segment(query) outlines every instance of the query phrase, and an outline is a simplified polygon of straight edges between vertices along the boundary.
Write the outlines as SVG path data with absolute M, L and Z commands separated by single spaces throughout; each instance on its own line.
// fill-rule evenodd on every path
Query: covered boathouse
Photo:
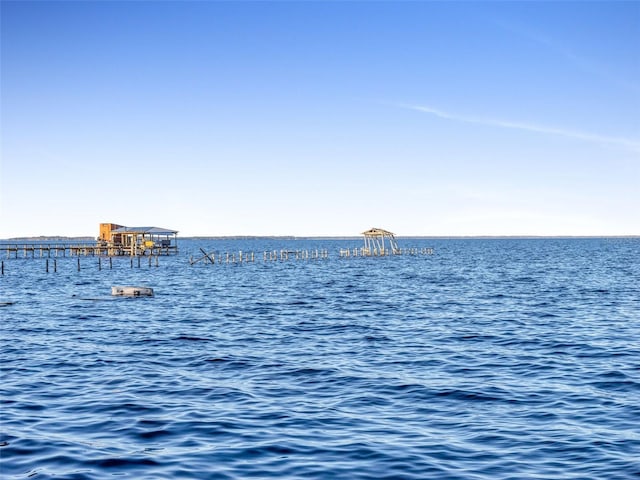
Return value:
M 364 247 L 361 252 L 365 256 L 382 256 L 387 255 L 390 253 L 394 255 L 401 253 L 393 233 L 383 229 L 374 227 L 362 233 L 364 237 Z M 388 241 L 389 247 L 385 246 Z
M 128 227 L 111 223 L 101 223 L 98 241 L 98 247 L 107 251 L 107 254 L 111 256 L 126 255 L 134 256 L 143 255 L 169 255 L 177 253 L 177 231 L 158 227 Z

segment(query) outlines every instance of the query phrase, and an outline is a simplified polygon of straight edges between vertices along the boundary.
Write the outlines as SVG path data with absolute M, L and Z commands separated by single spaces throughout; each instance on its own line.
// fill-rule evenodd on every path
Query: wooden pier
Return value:
M 434 252 L 433 248 L 409 248 L 401 249 L 397 247 L 393 249 L 377 248 L 364 248 L 340 249 L 340 257 L 380 257 L 394 255 L 432 255 Z
M 219 253 L 215 252 L 208 253 L 200 247 L 201 254 L 203 255 L 197 258 L 191 257 L 189 263 L 192 265 L 201 262 L 208 264 L 250 263 L 256 262 L 256 258 L 260 258 L 260 255 L 255 252 L 248 252 L 244 251 Z M 271 250 L 262 252 L 262 261 L 267 262 L 293 260 L 304 260 L 325 259 L 329 258 L 329 249 L 299 250 L 282 249 L 280 250 Z
M 45 258 L 45 271 L 49 273 L 49 259 L 53 258 L 53 272 L 57 271 L 56 258 L 61 257 L 77 257 L 77 271 L 81 269 L 80 257 L 98 257 L 97 268 L 102 269 L 101 257 L 109 257 L 109 269 L 113 268 L 112 257 L 129 257 L 132 269 L 136 258 L 139 269 L 141 264 L 141 257 L 147 258 L 150 268 L 155 256 L 155 265 L 158 266 L 158 257 L 178 253 L 176 231 L 154 227 L 123 227 L 118 224 L 100 224 L 100 235 L 95 243 L 90 241 L 69 243 L 40 241 L 32 242 L 0 242 L 0 259 L 2 259 L 2 275 L 4 275 L 4 259 L 19 258 Z M 262 257 L 263 263 L 294 260 L 304 261 L 326 259 L 332 258 L 328 249 L 299 250 L 289 249 L 265 250 L 259 253 L 243 251 L 221 253 L 217 251 L 208 252 L 199 247 L 201 255 L 195 258 L 191 256 L 188 263 L 192 266 L 200 262 L 212 265 L 254 263 Z M 433 255 L 433 248 L 399 248 L 393 233 L 379 228 L 373 228 L 363 233 L 365 241 L 362 248 L 340 248 L 337 253 L 339 258 Z
M 151 253 L 151 250 L 139 254 L 128 252 L 115 255 L 107 247 L 89 243 L 62 244 L 30 243 L 5 243 L 0 245 L 1 276 L 5 276 L 5 260 L 8 266 L 13 262 L 9 259 L 42 259 L 45 273 L 58 272 L 62 265 L 67 272 L 71 268 L 79 272 L 87 268 L 108 269 L 128 267 L 133 268 L 145 265 L 159 267 L 159 255 L 166 255 L 170 253 Z M 201 256 L 195 258 L 191 256 L 188 263 L 192 266 L 199 263 L 214 265 L 233 265 L 252 264 L 258 262 L 269 264 L 296 261 L 303 263 L 313 263 L 334 258 L 365 258 L 407 255 L 413 256 L 434 254 L 433 248 L 380 249 L 354 248 L 342 248 L 332 253 L 327 248 L 315 249 L 285 249 L 265 250 L 260 252 L 248 251 L 223 252 L 215 251 L 209 253 L 200 247 Z M 122 256 L 122 261 L 113 261 L 113 256 Z
M 200 247 L 201 256 L 197 257 L 191 256 L 189 262 L 191 266 L 201 262 L 205 264 L 219 264 L 253 263 L 261 257 L 263 262 L 287 261 L 292 260 L 311 260 L 328 259 L 332 257 L 328 249 L 302 250 L 296 250 L 286 249 L 263 251 L 260 256 L 260 253 L 243 251 L 231 252 L 207 252 Z M 396 256 L 403 255 L 407 256 L 430 255 L 434 255 L 434 249 L 430 247 L 426 248 L 384 249 L 353 248 L 339 249 L 338 254 L 338 258 L 373 257 Z
M 5 258 L 51 258 L 72 256 L 161 256 L 177 254 L 177 247 L 175 244 L 167 245 L 161 243 L 152 245 L 134 245 L 124 246 L 101 242 L 73 243 L 51 243 L 37 242 L 31 243 L 21 242 L 19 243 L 4 243 L 0 244 L 0 257 Z

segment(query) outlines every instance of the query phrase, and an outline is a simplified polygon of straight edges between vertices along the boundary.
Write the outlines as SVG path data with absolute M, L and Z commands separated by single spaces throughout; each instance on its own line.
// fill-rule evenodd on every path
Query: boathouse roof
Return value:
M 157 235 L 174 235 L 178 233 L 177 231 L 163 228 L 155 227 L 125 227 L 123 226 L 111 231 L 114 233 L 120 234 L 131 233 L 144 234 Z
M 374 227 L 364 232 L 362 232 L 363 235 L 368 236 L 381 236 L 379 235 L 388 236 L 394 236 L 394 234 L 393 233 L 383 229 Z

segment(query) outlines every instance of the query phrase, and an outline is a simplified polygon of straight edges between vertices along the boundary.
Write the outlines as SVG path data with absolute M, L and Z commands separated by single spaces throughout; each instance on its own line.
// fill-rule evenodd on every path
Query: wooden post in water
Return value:
M 101 257 L 99 257 L 98 262 L 98 268 L 100 272 L 102 268 L 101 265 Z
M 79 272 L 81 269 L 80 261 L 80 257 L 78 255 L 77 260 L 77 271 Z
M 46 273 L 49 273 L 49 261 L 50 260 L 46 259 L 45 268 Z
M 57 271 L 57 259 L 54 258 L 54 263 L 53 261 L 54 269 L 54 273 L 58 272 Z

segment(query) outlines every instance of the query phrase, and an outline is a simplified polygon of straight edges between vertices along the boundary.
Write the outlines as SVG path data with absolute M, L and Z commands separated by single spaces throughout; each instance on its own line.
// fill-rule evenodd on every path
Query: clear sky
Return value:
M 184 235 L 356 235 L 374 225 L 402 235 L 640 235 L 640 2 L 199 2 L 1 1 L 1 89 L 2 139 L 0 238 L 28 235 L 97 235 L 99 222 L 172 228 Z

